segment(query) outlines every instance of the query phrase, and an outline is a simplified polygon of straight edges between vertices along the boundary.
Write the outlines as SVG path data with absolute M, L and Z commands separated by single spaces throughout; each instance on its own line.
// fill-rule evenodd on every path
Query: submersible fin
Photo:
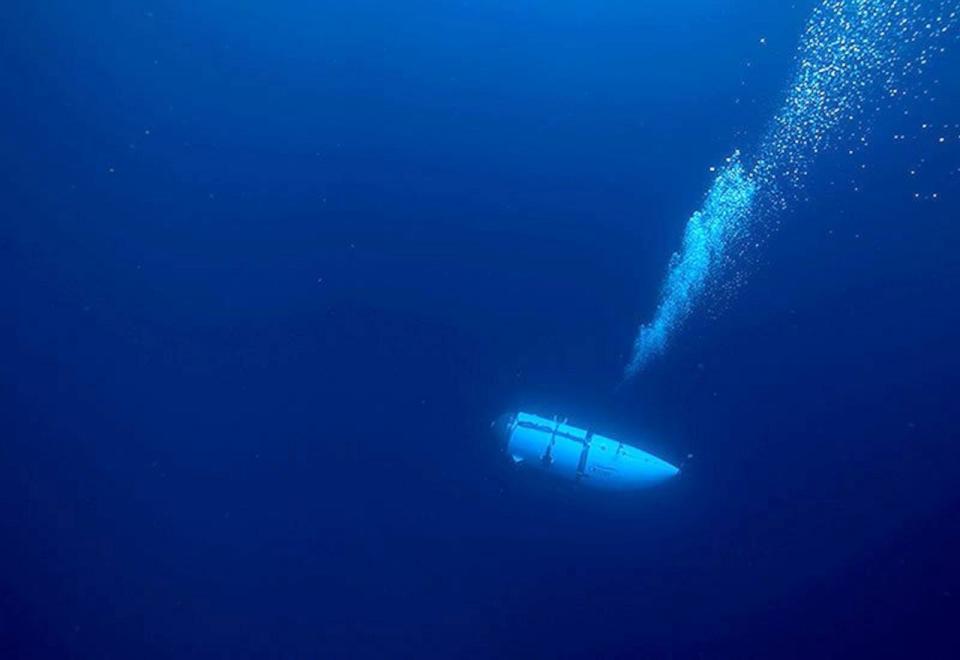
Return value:
M 613 490 L 629 490 L 653 486 L 678 474 L 678 468 L 651 454 L 611 438 L 568 425 L 565 421 L 551 420 L 527 413 L 521 412 L 514 415 L 506 415 L 496 422 L 504 439 L 504 450 L 515 463 L 526 465 L 590 487 Z

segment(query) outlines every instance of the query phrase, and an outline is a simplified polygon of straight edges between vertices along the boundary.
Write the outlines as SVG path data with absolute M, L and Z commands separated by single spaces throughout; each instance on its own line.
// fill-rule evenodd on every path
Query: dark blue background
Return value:
M 852 157 L 841 150 L 818 162 L 804 202 L 787 213 L 741 293 L 715 318 L 696 316 L 663 360 L 631 386 L 614 392 L 637 323 L 653 309 L 666 261 L 711 181 L 708 166 L 757 142 L 789 79 L 795 45 L 813 2 L 565 0 L 561 1 L 113 2 L 7 2 L 1 11 L 0 283 L 6 307 L 0 322 L 0 654 L 4 657 L 817 657 L 865 654 L 949 657 L 960 596 L 960 443 L 958 322 L 960 129 L 941 145 L 919 123 L 952 124 L 960 118 L 959 58 L 949 51 L 917 86 L 932 92 L 878 116 L 872 146 Z M 675 463 L 693 453 L 680 480 L 638 495 L 603 497 L 513 472 L 487 427 L 498 413 L 523 407 L 635 439 Z

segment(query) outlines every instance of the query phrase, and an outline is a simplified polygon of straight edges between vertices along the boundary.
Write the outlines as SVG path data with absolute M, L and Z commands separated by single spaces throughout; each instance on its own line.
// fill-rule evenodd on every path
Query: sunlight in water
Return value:
M 797 69 L 779 112 L 775 116 L 749 165 L 737 153 L 719 173 L 701 208 L 688 221 L 680 251 L 671 258 L 654 317 L 639 329 L 624 376 L 631 378 L 665 350 L 673 335 L 711 289 L 722 287 L 733 269 L 759 245 L 772 215 L 785 209 L 802 183 L 814 158 L 831 147 L 860 148 L 867 143 L 867 119 L 871 112 L 907 94 L 903 89 L 923 73 L 930 58 L 943 50 L 942 39 L 953 33 L 960 0 L 919 1 L 889 0 L 824 0 L 815 10 L 803 34 L 797 56 Z

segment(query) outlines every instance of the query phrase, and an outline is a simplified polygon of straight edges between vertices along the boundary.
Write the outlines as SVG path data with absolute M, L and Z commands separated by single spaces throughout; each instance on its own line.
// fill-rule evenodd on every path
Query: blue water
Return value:
M 915 9 L 948 20 L 957 2 L 707 0 L 463 2 L 14 2 L 1 8 L 0 265 L 5 308 L 0 326 L 0 658 L 591 658 L 952 657 L 960 605 L 960 332 L 960 42 L 935 24 L 870 55 L 868 78 L 847 89 L 857 112 L 836 123 L 790 124 L 793 94 L 817 12 Z M 624 495 L 594 493 L 512 469 L 490 430 L 491 419 L 517 409 L 569 418 L 683 465 L 683 475 L 654 490 Z M 638 326 L 652 328 L 663 309 L 673 309 L 634 378 L 622 384 Z M 670 275 L 699 238 L 735 238 L 688 262 L 699 279 Z M 713 223 L 711 210 L 733 208 L 732 222 Z

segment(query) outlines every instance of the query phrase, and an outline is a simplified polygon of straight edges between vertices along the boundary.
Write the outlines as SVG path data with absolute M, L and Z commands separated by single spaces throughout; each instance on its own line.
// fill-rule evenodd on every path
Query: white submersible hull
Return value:
M 614 490 L 630 490 L 656 485 L 678 474 L 680 469 L 657 457 L 614 439 L 571 426 L 566 423 L 522 412 L 502 417 L 497 424 L 505 438 L 505 450 L 515 463 L 526 465 L 590 487 Z

